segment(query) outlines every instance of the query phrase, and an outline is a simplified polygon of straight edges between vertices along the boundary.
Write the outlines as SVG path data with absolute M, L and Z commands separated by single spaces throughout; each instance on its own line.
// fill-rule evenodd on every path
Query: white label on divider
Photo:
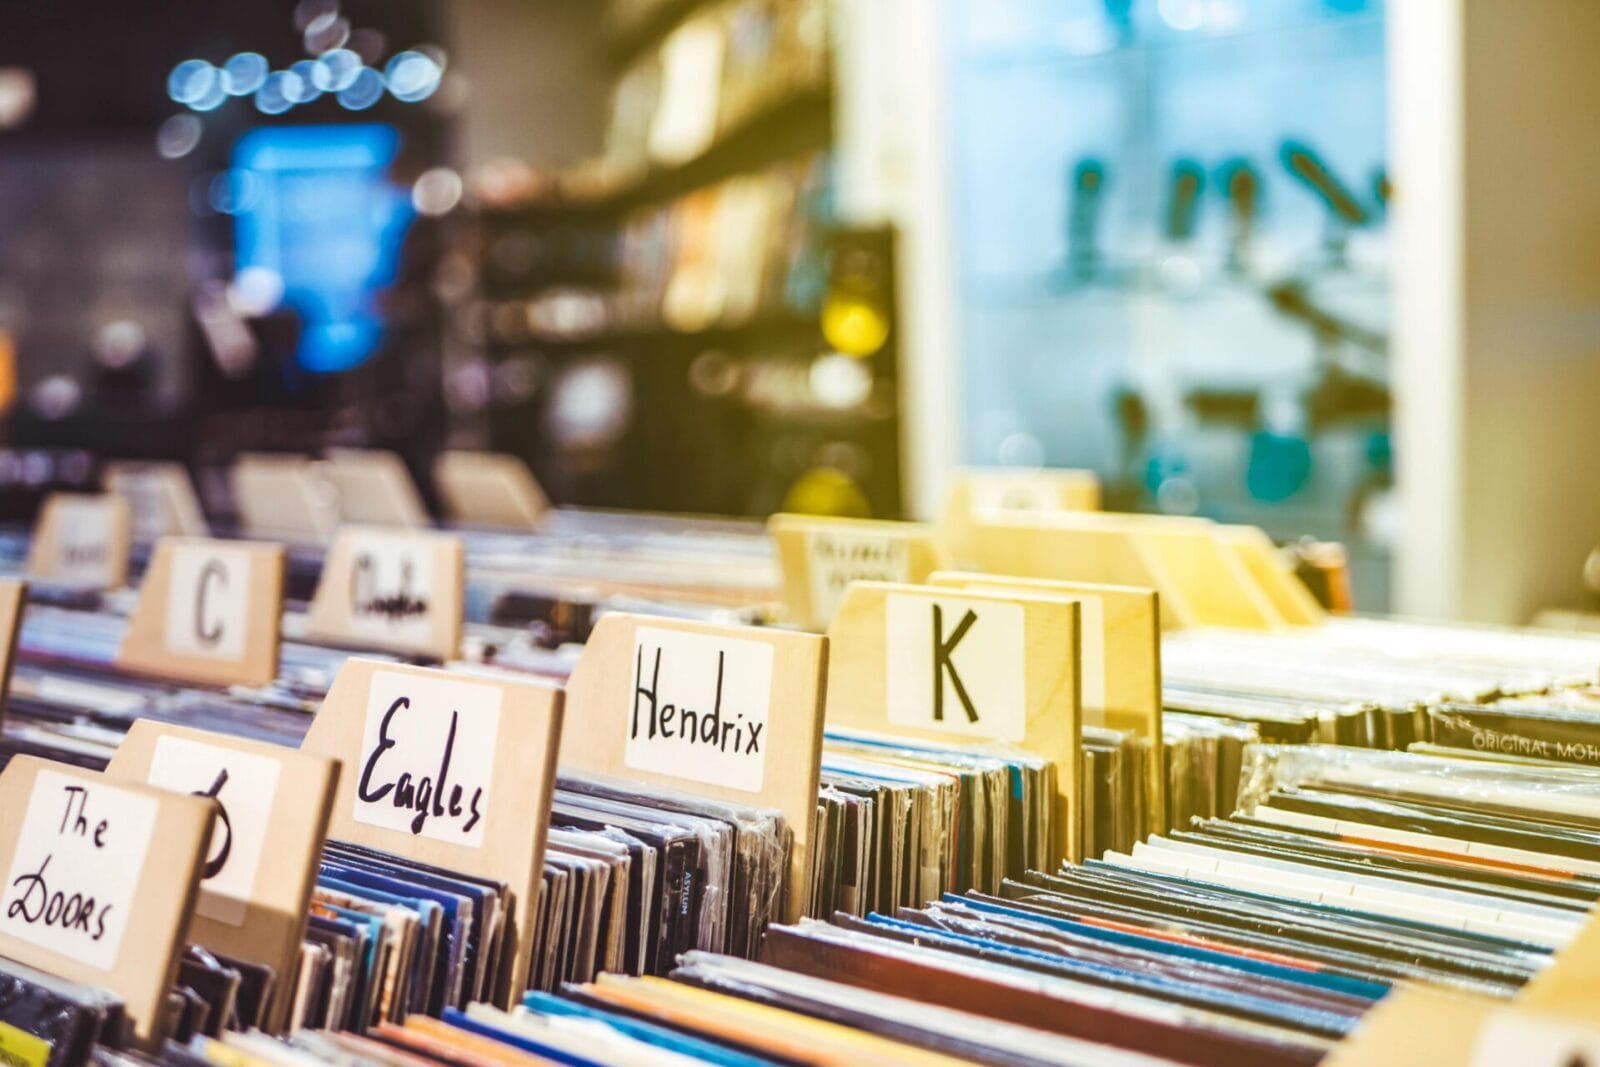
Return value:
M 358 774 L 353 818 L 358 822 L 470 847 L 483 845 L 484 821 L 489 808 L 502 699 L 500 687 L 390 671 L 376 671 L 370 683 L 360 765 L 345 772 Z
M 113 522 L 112 509 L 108 501 L 97 498 L 69 498 L 58 499 L 53 508 L 56 558 L 54 579 L 64 584 L 103 587 L 112 584 L 111 566 Z
M 1023 740 L 1026 732 L 1024 608 L 1020 605 L 958 598 L 889 594 L 886 599 L 887 714 L 890 724 L 1017 742 Z
M 1056 487 L 1050 482 L 1028 475 L 990 476 L 974 480 L 971 486 L 971 508 L 974 513 L 1013 511 L 1044 511 L 1060 509 L 1060 498 Z
M 1502 1009 L 1493 1013 L 1483 1026 L 1475 1043 L 1471 1067 L 1503 1067 L 1512 1063 L 1519 1067 L 1575 1067 L 1600 1064 L 1600 1030 L 1580 1022 L 1553 1018 L 1509 1009 Z
M 773 646 L 764 642 L 641 626 L 635 632 L 633 685 L 624 760 L 627 767 L 756 793 L 763 787 L 774 656 Z
M 433 632 L 434 566 L 433 543 L 428 539 L 399 534 L 361 533 L 353 538 L 351 586 L 348 592 L 352 629 L 360 636 L 414 644 L 427 643 Z
M 159 810 L 155 798 L 42 768 L 35 778 L 11 867 L 0 890 L 0 931 L 107 973 L 115 968 L 124 934 L 133 921 L 132 906 L 149 851 Z
M 168 790 L 215 798 L 220 806 L 196 909 L 201 914 L 236 927 L 245 921 L 263 856 L 281 768 L 280 762 L 266 755 L 245 752 L 178 737 L 157 738 L 148 775 L 149 784 Z
M 910 580 L 909 549 L 904 538 L 879 534 L 821 531 L 812 531 L 805 536 L 811 610 L 814 618 L 823 623 L 832 619 L 847 587 L 854 581 L 906 582 Z
M 184 545 L 173 550 L 165 625 L 165 648 L 175 654 L 233 661 L 245 657 L 250 579 L 250 553 L 236 548 Z

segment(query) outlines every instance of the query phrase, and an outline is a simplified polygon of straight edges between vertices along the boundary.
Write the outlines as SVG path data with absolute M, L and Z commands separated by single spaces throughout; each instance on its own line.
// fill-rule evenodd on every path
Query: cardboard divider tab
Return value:
M 37 522 L 27 555 L 26 570 L 28 577 L 71 586 L 101 590 L 120 588 L 126 582 L 130 542 L 130 510 L 125 499 L 112 495 L 53 493 L 46 499 Z
M 1022 576 L 1150 587 L 1160 592 L 1164 627 L 1215 626 L 1251 629 L 1278 629 L 1288 624 L 1237 548 L 1241 539 L 1206 519 L 1170 516 L 1077 512 L 1056 512 L 976 520 L 966 534 L 968 569 Z
M 246 453 L 241 455 L 230 470 L 231 491 L 242 531 L 250 536 L 285 539 L 297 543 L 321 543 L 332 537 L 339 525 L 339 511 L 336 491 L 318 472 L 317 466 L 306 456 L 272 453 Z
M 148 544 L 164 536 L 209 536 L 209 529 L 187 469 L 178 462 L 116 461 L 108 464 L 103 473 L 102 482 L 105 491 L 123 497 L 131 505 L 132 535 L 137 543 Z
M 1056 856 L 1076 861 L 1082 858 L 1081 807 L 1079 603 L 1069 598 L 1034 593 L 996 592 L 859 581 L 850 587 L 827 633 L 836 653 L 828 678 L 827 725 L 948 743 L 964 740 L 1007 745 L 1055 763 L 1058 795 L 1055 816 Z
M 381 526 L 424 527 L 430 525 L 430 519 L 422 498 L 403 460 L 394 452 L 379 450 L 333 448 L 326 450 L 322 472 L 337 492 L 339 513 L 343 523 Z
M 4 724 L 7 699 L 21 626 L 21 620 L 27 597 L 27 582 L 0 578 L 0 656 L 0 716 L 0 725 Z
M 1127 521 L 1135 537 L 1157 556 L 1169 577 L 1181 591 L 1199 625 L 1261 630 L 1278 629 L 1286 624 L 1251 573 L 1217 533 L 1217 525 L 1207 520 L 1160 516 L 1130 516 Z
M 167 994 L 174 980 L 216 810 L 214 801 L 169 792 L 34 757 L 18 755 L 0 773 L 0 810 L 10 815 L 0 825 L 0 955 L 68 980 L 106 989 L 123 998 L 137 1042 L 147 1049 L 159 1044 Z
M 927 584 L 980 592 L 1029 593 L 1069 598 L 1080 604 L 1080 703 L 1083 726 L 1104 725 L 1140 736 L 1148 746 L 1146 766 L 1147 833 L 1165 832 L 1166 782 L 1163 754 L 1159 595 L 1153 589 L 963 572 L 940 571 L 929 576 Z
M 783 514 L 774 514 L 768 524 L 783 574 L 785 608 L 789 620 L 809 630 L 824 631 L 850 583 L 859 579 L 919 584 L 941 563 L 932 528 L 920 523 Z
M 1600 904 L 1590 910 L 1588 919 L 1573 939 L 1557 951 L 1551 963 L 1533 977 L 1516 998 L 1517 1006 L 1537 1011 L 1593 1019 L 1597 1018 L 1596 992 L 1600 990 Z
M 516 899 L 494 1000 L 506 1008 L 526 989 L 532 950 L 531 918 L 542 884 L 543 860 L 565 701 L 560 687 L 353 658 L 345 661 L 306 736 L 301 750 L 342 762 L 328 837 L 380 849 L 412 860 L 507 883 Z M 439 802 L 430 808 L 428 794 Z
M 1162 628 L 1188 627 L 1199 623 L 1195 613 L 1170 576 L 1163 561 L 1124 528 L 1074 525 L 1045 520 L 1042 516 L 1020 516 L 985 520 L 974 524 L 969 533 L 969 551 L 962 561 L 964 568 L 994 574 L 1156 589 L 1160 594 Z
M 189 921 L 187 939 L 221 954 L 271 967 L 278 980 L 258 1025 L 279 1033 L 287 1024 L 295 990 L 293 981 L 341 764 L 336 760 L 263 742 L 143 719 L 135 721 L 108 765 L 107 774 L 186 794 L 212 796 L 226 815 L 209 850 L 197 903 Z
M 465 588 L 465 552 L 460 537 L 430 532 L 364 527 L 342 528 L 329 550 L 306 619 L 312 636 L 352 646 L 446 660 L 458 656 L 463 628 Z
M 1102 506 L 1099 477 L 1090 470 L 1064 469 L 1023 470 L 999 468 L 967 468 L 956 471 L 946 495 L 939 520 L 941 539 L 955 562 L 970 562 L 969 536 L 974 523 L 1011 516 L 1062 511 L 1096 511 Z
M 800 919 L 808 877 L 819 778 L 829 644 L 823 636 L 772 629 L 615 613 L 600 618 L 566 687 L 570 712 L 561 742 L 561 766 L 615 779 L 640 781 L 683 792 L 778 811 L 790 825 L 794 844 L 783 912 L 787 922 Z
M 1355 1028 L 1322 1062 L 1322 1067 L 1413 1067 L 1419 1063 L 1435 1067 L 1496 1067 L 1503 1064 L 1518 1067 L 1568 1067 L 1600 1061 L 1600 1031 L 1590 989 L 1588 1010 L 1574 1014 L 1556 1014 L 1527 1006 L 1519 996 L 1510 1003 L 1490 997 L 1417 985 L 1397 987 L 1360 1020 Z
M 512 529 L 535 529 L 541 525 L 549 508 L 549 501 L 526 463 L 517 456 L 501 453 L 448 450 L 438 456 L 433 469 L 434 486 L 449 519 L 462 525 Z
M 1325 620 L 1326 612 L 1305 584 L 1293 572 L 1287 561 L 1282 558 L 1268 536 L 1258 527 L 1243 525 L 1217 525 L 1216 530 L 1225 547 L 1232 550 L 1266 596 L 1285 623 L 1292 626 L 1318 625 Z
M 180 681 L 212 685 L 265 686 L 277 678 L 285 553 L 283 546 L 234 541 L 166 537 L 159 540 L 141 582 L 138 599 L 117 655 L 117 665 L 132 672 Z

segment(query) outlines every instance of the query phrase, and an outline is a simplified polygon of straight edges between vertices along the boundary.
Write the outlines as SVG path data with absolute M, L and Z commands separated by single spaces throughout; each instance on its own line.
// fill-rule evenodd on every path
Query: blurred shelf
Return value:
M 646 50 L 663 39 L 698 8 L 709 5 L 710 0 L 635 0 L 629 5 L 613 0 L 601 46 L 604 59 L 615 69 L 623 69 Z M 623 7 L 630 7 L 635 12 L 623 19 L 613 13 Z
M 518 204 L 485 207 L 484 217 L 545 217 L 588 214 L 603 217 L 679 197 L 703 187 L 746 173 L 775 165 L 827 148 L 832 144 L 834 96 L 830 85 L 823 84 L 799 89 L 755 109 L 726 128 L 705 150 L 681 164 L 656 166 L 602 194 L 591 196 L 553 195 Z
M 507 351 L 532 348 L 557 348 L 565 350 L 604 350 L 627 354 L 632 350 L 649 349 L 652 354 L 663 348 L 711 348 L 721 345 L 740 346 L 762 341 L 794 342 L 815 336 L 821 346 L 820 325 L 816 314 L 807 315 L 786 309 L 760 312 L 738 322 L 719 323 L 695 330 L 680 330 L 660 321 L 615 327 L 582 334 L 533 334 L 519 341 L 491 341 L 490 350 Z

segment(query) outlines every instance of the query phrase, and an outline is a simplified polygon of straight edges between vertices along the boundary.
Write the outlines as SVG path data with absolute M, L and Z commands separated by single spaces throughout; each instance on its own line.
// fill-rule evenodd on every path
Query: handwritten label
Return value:
M 149 784 L 172 791 L 212 797 L 220 804 L 197 906 L 198 913 L 236 927 L 245 921 L 262 859 L 281 768 L 277 759 L 177 737 L 166 736 L 156 739 L 147 778 Z
M 864 580 L 906 582 L 911 580 L 908 545 L 903 538 L 861 533 L 846 533 L 831 531 L 810 531 L 805 539 L 812 616 L 820 622 L 825 622 L 833 617 L 844 594 L 851 582 Z
M 155 798 L 46 769 L 37 772 L 0 902 L 0 931 L 107 973 L 115 968 L 124 934 L 132 919 L 132 904 L 151 842 L 159 806 Z
M 1021 605 L 962 599 L 889 594 L 886 599 L 887 718 L 892 724 L 1016 742 L 1026 738 L 1024 609 Z
M 1519 1067 L 1592 1067 L 1600 1062 L 1600 1031 L 1586 1024 L 1511 1010 L 1500 1010 L 1491 1015 L 1479 1033 L 1471 1063 L 1472 1067 L 1503 1067 L 1507 1064 L 1515 1064 Z
M 763 787 L 774 656 L 770 643 L 640 626 L 634 635 L 632 700 L 624 758 L 627 767 L 756 793 Z
M 356 635 L 382 640 L 424 644 L 430 637 L 433 625 L 431 606 L 434 595 L 434 562 L 432 548 L 426 540 L 399 535 L 364 532 L 356 539 L 348 592 L 351 626 Z
M 471 847 L 480 847 L 484 839 L 484 817 L 489 805 L 502 698 L 500 687 L 379 670 L 371 676 L 364 729 L 353 817 L 358 822 Z
M 64 584 L 90 586 L 109 586 L 120 580 L 112 572 L 113 541 L 115 523 L 111 502 L 103 498 L 68 497 L 56 498 L 54 508 L 55 557 L 52 578 Z
M 233 661 L 242 658 L 246 650 L 247 615 L 250 585 L 250 555 L 245 551 L 225 547 L 183 545 L 173 550 L 164 632 L 165 647 L 172 653 Z

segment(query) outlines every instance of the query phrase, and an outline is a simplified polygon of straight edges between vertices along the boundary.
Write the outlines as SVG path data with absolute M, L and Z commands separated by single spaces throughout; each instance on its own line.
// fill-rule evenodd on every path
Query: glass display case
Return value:
M 1108 508 L 1200 515 L 1261 525 L 1280 538 L 1307 534 L 1346 541 L 1356 561 L 1359 606 L 1381 608 L 1390 487 L 1385 21 L 1379 0 L 946 0 L 955 252 L 961 335 L 960 400 L 966 463 L 1090 467 L 1103 477 Z

